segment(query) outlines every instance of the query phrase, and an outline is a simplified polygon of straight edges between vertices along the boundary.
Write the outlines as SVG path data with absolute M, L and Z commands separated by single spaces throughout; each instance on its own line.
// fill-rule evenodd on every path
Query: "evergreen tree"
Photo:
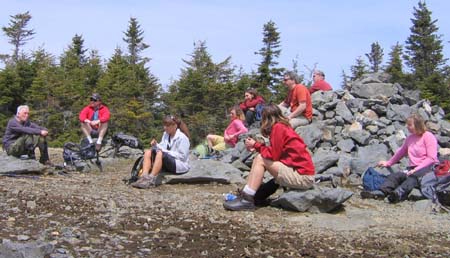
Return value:
M 402 56 L 402 47 L 397 41 L 396 45 L 392 46 L 391 51 L 389 54 L 389 60 L 387 65 L 385 69 L 385 72 L 389 73 L 392 77 L 392 81 L 395 82 L 402 83 L 405 77 L 404 73 L 403 72 L 403 68 L 401 56 Z
M 147 62 L 150 60 L 147 58 L 142 58 L 139 54 L 150 46 L 143 42 L 143 37 L 144 31 L 140 29 L 140 26 L 136 18 L 130 18 L 128 30 L 124 32 L 125 36 L 123 39 L 128 45 L 129 59 L 130 64 L 136 64 L 141 61 Z
M 342 81 L 341 88 L 344 89 L 349 89 L 350 85 L 349 84 L 349 80 L 348 75 L 344 72 L 346 71 L 342 70 Z
M 420 82 L 427 79 L 427 77 L 434 75 L 434 73 L 438 73 L 442 72 L 442 67 L 446 61 L 442 55 L 443 47 L 441 37 L 442 36 L 437 34 L 438 28 L 436 24 L 437 20 L 432 20 L 431 16 L 432 12 L 429 11 L 425 3 L 420 1 L 418 4 L 418 8 L 414 7 L 414 18 L 411 20 L 413 24 L 411 28 L 411 34 L 406 41 L 406 54 L 405 58 L 408 65 L 412 69 L 415 81 Z
M 443 55 L 443 48 L 441 36 L 437 34 L 438 28 L 436 24 L 437 20 L 432 20 L 431 16 L 431 12 L 427 7 L 425 2 L 419 1 L 418 8 L 414 7 L 414 18 L 410 20 L 414 23 L 410 29 L 411 33 L 406 42 L 406 54 L 405 58 L 407 63 L 412 69 L 413 85 L 417 88 L 421 90 L 421 97 L 430 100 L 433 104 L 437 104 L 443 106 L 446 113 L 450 113 L 450 107 L 445 103 L 448 103 L 449 89 L 445 82 L 444 66 L 447 60 Z
M 2 27 L 2 29 L 5 34 L 9 39 L 8 42 L 14 46 L 14 48 L 12 56 L 12 60 L 14 63 L 18 61 L 19 55 L 20 47 L 26 44 L 26 42 L 32 39 L 35 33 L 33 29 L 26 29 L 27 26 L 32 17 L 28 11 L 27 12 L 18 14 L 11 16 L 10 22 L 8 27 Z
M 191 131 L 192 142 L 197 143 L 203 140 L 207 133 L 222 134 L 225 127 L 229 122 L 226 116 L 230 107 L 238 102 L 240 96 L 242 98 L 243 92 L 240 91 L 233 82 L 234 79 L 233 70 L 230 66 L 230 57 L 217 64 L 213 62 L 211 57 L 207 50 L 206 42 L 199 42 L 194 45 L 194 50 L 190 60 L 183 60 L 187 67 L 183 69 L 179 80 L 175 81 L 169 88 L 169 92 L 165 96 L 165 102 L 168 106 L 171 113 L 181 115 L 187 124 Z
M 370 65 L 370 70 L 373 72 L 378 72 L 381 66 L 383 59 L 383 50 L 379 44 L 378 42 L 375 42 L 371 44 L 371 52 L 366 54 L 365 54 L 369 61 Z
M 272 93 L 276 92 L 276 85 L 280 84 L 282 75 L 285 69 L 277 67 L 278 63 L 276 60 L 280 55 L 281 51 L 280 44 L 280 34 L 274 22 L 270 21 L 263 25 L 263 47 L 259 51 L 254 53 L 261 56 L 262 60 L 258 67 L 256 80 L 258 87 L 258 89 L 261 93 L 266 94 L 272 92 Z
M 364 60 L 360 55 L 356 60 L 356 64 L 352 66 L 351 65 L 350 71 L 351 69 L 351 80 L 353 81 L 361 78 L 364 74 L 368 72 L 367 67 L 367 65 Z

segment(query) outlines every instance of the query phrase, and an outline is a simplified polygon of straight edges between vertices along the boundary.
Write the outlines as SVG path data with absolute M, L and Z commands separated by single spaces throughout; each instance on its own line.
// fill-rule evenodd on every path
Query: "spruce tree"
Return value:
M 5 34 L 9 39 L 8 42 L 14 46 L 12 57 L 13 64 L 18 61 L 20 48 L 20 47 L 26 44 L 26 42 L 32 39 L 35 33 L 33 29 L 28 29 L 26 28 L 28 24 L 32 17 L 28 11 L 27 12 L 18 14 L 11 16 L 10 22 L 8 27 L 2 27 L 2 29 Z
M 391 78 L 392 82 L 403 83 L 404 77 L 405 79 L 405 74 L 403 73 L 402 54 L 402 47 L 397 41 L 396 45 L 395 45 L 391 47 L 391 51 L 389 54 L 389 59 L 387 65 L 385 69 L 385 72 L 391 75 Z
M 367 67 L 367 65 L 364 60 L 360 55 L 356 60 L 356 61 L 355 65 L 352 65 L 350 69 L 351 71 L 351 80 L 353 81 L 361 78 L 364 74 L 368 72 Z
M 273 93 L 276 92 L 276 86 L 281 83 L 281 79 L 284 69 L 277 67 L 278 63 L 276 60 L 280 55 L 281 51 L 280 44 L 280 34 L 276 25 L 272 20 L 263 25 L 263 47 L 258 51 L 254 54 L 260 55 L 262 60 L 258 66 L 256 78 L 256 82 L 258 86 L 258 90 L 262 93 L 266 95 L 271 92 Z
M 128 28 L 126 32 L 124 32 L 125 36 L 123 39 L 128 45 L 129 62 L 134 65 L 141 61 L 148 62 L 149 60 L 148 58 L 144 58 L 140 56 L 141 52 L 148 48 L 150 46 L 142 41 L 145 39 L 143 37 L 144 31 L 141 29 L 137 19 L 132 17 L 130 19 Z
M 378 42 L 375 42 L 371 44 L 371 52 L 365 54 L 369 61 L 370 67 L 371 72 L 378 72 L 381 66 L 383 59 L 383 50 L 379 44 Z

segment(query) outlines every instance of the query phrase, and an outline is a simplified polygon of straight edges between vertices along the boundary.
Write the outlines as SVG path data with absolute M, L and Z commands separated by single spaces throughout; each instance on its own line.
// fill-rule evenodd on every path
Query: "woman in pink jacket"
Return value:
M 414 187 L 419 186 L 419 179 L 431 170 L 434 164 L 438 163 L 437 152 L 438 146 L 436 137 L 432 133 L 427 130 L 424 120 L 419 114 L 412 114 L 406 121 L 406 126 L 410 134 L 405 140 L 403 144 L 388 161 L 380 161 L 377 166 L 385 167 L 389 167 L 396 163 L 403 157 L 408 156 L 409 160 L 409 165 L 405 171 L 393 173 L 388 176 L 385 181 L 380 187 L 380 190 L 372 191 L 365 191 L 361 192 L 361 198 L 368 198 L 381 199 L 387 196 L 390 203 L 396 203 L 405 200 Z
M 209 134 L 207 135 L 207 139 L 208 145 L 210 152 L 217 151 L 221 151 L 227 148 L 231 148 L 235 146 L 238 141 L 239 135 L 248 132 L 248 130 L 245 126 L 243 120 L 245 119 L 242 110 L 237 106 L 233 106 L 230 111 L 231 119 L 230 123 L 224 132 L 224 136 Z

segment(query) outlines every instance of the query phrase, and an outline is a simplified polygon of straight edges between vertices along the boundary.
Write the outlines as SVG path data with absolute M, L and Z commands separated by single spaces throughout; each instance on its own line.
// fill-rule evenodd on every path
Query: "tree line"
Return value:
M 195 42 L 192 52 L 187 59 L 182 59 L 185 65 L 178 79 L 171 82 L 165 90 L 147 66 L 151 59 L 141 53 L 150 46 L 144 40 L 144 31 L 136 18 L 130 18 L 127 29 L 122 36 L 127 49 L 116 48 L 113 54 L 104 63 L 96 50 L 85 49 L 83 36 L 76 34 L 61 55 L 57 57 L 41 48 L 28 54 L 21 49 L 37 33 L 27 25 L 33 16 L 28 12 L 10 16 L 10 23 L 1 28 L 13 48 L 12 54 L 1 54 L 0 59 L 5 65 L 0 71 L 0 130 L 3 134 L 8 119 L 14 114 L 18 105 L 27 104 L 31 107 L 32 119 L 51 130 L 50 145 L 59 146 L 68 141 L 78 142 L 81 136 L 78 119 L 78 114 L 93 92 L 99 92 L 112 114 L 109 133 L 122 132 L 136 136 L 148 143 L 148 139 L 161 137 L 161 119 L 168 114 L 178 115 L 187 123 L 191 131 L 193 144 L 201 142 L 208 133 L 221 133 L 229 121 L 227 114 L 230 107 L 242 101 L 244 91 L 249 87 L 256 88 L 266 100 L 279 103 L 286 94 L 286 90 L 282 83 L 282 75 L 288 68 L 279 66 L 277 59 L 281 52 L 281 36 L 274 21 L 269 21 L 263 25 L 262 47 L 254 53 L 261 59 L 256 70 L 248 73 L 231 63 L 231 56 L 215 64 L 204 41 Z M 437 20 L 431 20 L 431 13 L 424 2 L 420 2 L 414 9 L 410 35 L 403 46 L 398 43 L 392 47 L 388 62 L 383 66 L 383 50 L 377 41 L 371 45 L 371 51 L 365 55 L 369 64 L 361 57 L 356 58 L 356 64 L 350 67 L 350 77 L 343 70 L 343 88 L 351 81 L 360 78 L 364 73 L 383 71 L 391 74 L 392 81 L 411 89 L 420 89 L 423 97 L 444 108 L 448 117 L 450 113 L 450 70 L 442 53 L 442 36 L 438 34 Z M 297 71 L 298 61 L 294 60 L 289 70 Z

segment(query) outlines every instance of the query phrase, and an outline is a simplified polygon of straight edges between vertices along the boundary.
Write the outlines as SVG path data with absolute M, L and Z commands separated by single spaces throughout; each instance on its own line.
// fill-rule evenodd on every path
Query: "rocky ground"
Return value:
M 417 210 L 417 203 L 408 202 L 392 205 L 381 201 L 360 199 L 358 189 L 352 189 L 355 193 L 342 209 L 331 214 L 296 213 L 269 207 L 261 208 L 253 212 L 229 212 L 222 208 L 223 193 L 234 190 L 239 186 L 214 184 L 196 185 L 163 185 L 155 189 L 143 190 L 134 189 L 123 183 L 122 179 L 128 176 L 133 160 L 120 160 L 113 166 L 106 166 L 104 173 L 96 172 L 85 173 L 71 172 L 66 174 L 56 173 L 43 176 L 0 177 L 0 237 L 5 241 L 24 243 L 36 241 L 48 243 L 52 248 L 50 257 L 247 257 L 450 257 L 450 214 L 433 214 Z M 60 152 L 56 152 L 53 161 L 58 161 Z

